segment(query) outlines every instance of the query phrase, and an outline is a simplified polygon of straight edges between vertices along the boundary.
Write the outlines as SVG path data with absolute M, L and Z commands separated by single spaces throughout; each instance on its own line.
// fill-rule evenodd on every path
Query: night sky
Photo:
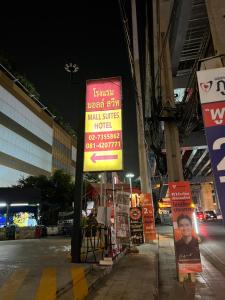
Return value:
M 132 86 L 127 51 L 125 43 L 117 0 L 99 1 L 85 1 L 73 1 L 73 7 L 62 5 L 49 9 L 37 7 L 33 3 L 28 7 L 19 7 L 13 10 L 5 9 L 0 23 L 4 23 L 1 32 L 1 49 L 15 64 L 17 70 L 26 76 L 35 86 L 40 95 L 41 102 L 50 108 L 54 108 L 76 130 L 79 126 L 78 118 L 80 101 L 85 101 L 85 80 L 89 79 L 116 76 L 121 76 L 123 83 L 123 109 L 124 153 L 124 170 L 133 172 L 139 177 L 138 166 L 135 108 L 134 93 Z M 70 85 L 69 74 L 64 69 L 65 63 L 70 61 L 79 65 L 80 71 L 73 80 L 77 83 Z

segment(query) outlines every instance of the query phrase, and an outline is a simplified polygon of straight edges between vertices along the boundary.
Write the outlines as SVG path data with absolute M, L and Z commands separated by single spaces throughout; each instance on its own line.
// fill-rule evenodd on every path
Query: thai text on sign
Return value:
M 156 239 L 156 233 L 154 215 L 154 209 L 151 196 L 150 193 L 145 193 L 147 194 L 142 194 L 140 195 L 143 214 L 143 218 L 144 234 L 145 242 L 149 242 L 155 239 Z
M 84 171 L 106 171 L 123 170 L 122 143 L 122 127 L 121 104 L 121 80 L 118 76 L 114 78 L 110 78 L 87 81 L 86 88 L 86 103 L 85 126 L 84 164 Z
M 130 228 L 131 240 L 132 244 L 136 244 L 139 245 L 144 243 L 143 232 L 142 213 L 142 211 L 140 207 L 134 207 L 130 208 Z
M 212 166 L 213 176 L 214 174 L 216 188 L 219 201 L 224 221 L 225 219 L 225 197 L 224 199 L 225 191 L 225 68 L 218 68 L 216 69 L 211 69 L 197 72 L 199 91 L 202 111 L 204 122 L 205 130 L 211 163 L 209 167 L 209 172 Z

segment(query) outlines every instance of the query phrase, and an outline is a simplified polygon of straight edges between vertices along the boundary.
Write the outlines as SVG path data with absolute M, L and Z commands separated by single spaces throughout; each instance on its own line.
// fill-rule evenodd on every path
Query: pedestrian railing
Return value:
M 108 249 L 108 248 L 111 243 L 111 236 L 110 231 L 107 227 L 103 226 L 98 226 L 92 225 L 94 226 L 89 226 L 82 228 L 82 236 L 81 257 L 81 261 L 84 262 L 91 262 L 95 263 L 102 259 L 103 259 L 104 254 Z

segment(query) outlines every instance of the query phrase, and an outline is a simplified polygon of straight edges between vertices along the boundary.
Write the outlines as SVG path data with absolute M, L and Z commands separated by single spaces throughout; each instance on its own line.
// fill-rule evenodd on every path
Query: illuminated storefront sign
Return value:
M 171 203 L 170 198 L 162 198 L 162 200 L 158 202 L 158 207 L 161 208 L 171 208 Z
M 211 162 L 213 173 L 215 179 L 216 187 L 222 213 L 224 219 L 225 221 L 225 151 L 225 68 L 219 68 L 217 69 L 211 69 L 197 72 L 200 99 L 202 106 L 202 111 L 204 120 L 205 130 Z
M 110 78 L 95 80 L 88 80 L 86 86 L 86 103 L 85 126 L 84 164 L 84 172 L 93 171 L 106 171 L 123 170 L 122 133 L 121 96 L 121 80 L 118 76 L 114 78 Z

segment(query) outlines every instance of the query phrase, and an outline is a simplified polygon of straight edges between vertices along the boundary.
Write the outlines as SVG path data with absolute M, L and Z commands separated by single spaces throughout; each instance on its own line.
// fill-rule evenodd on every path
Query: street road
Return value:
M 0 241 L 0 268 L 4 267 L 7 268 L 7 266 L 13 265 L 14 267 L 23 265 L 31 265 L 50 264 L 59 263 L 63 263 L 66 258 L 66 254 L 70 253 L 70 238 L 61 238 L 49 237 L 45 239 L 33 239 Z M 60 260 L 56 259 L 60 257 Z
M 225 228 L 223 224 L 222 220 L 214 220 L 216 221 L 211 221 L 203 222 L 199 223 L 200 235 L 201 239 L 200 248 L 203 255 L 212 263 L 218 268 L 218 266 L 220 270 L 224 275 L 225 273 Z
M 4 241 L 0 241 L 0 299 L 5 300 L 10 300 L 14 299 L 19 300 L 53 300 L 60 296 L 60 299 L 74 299 L 74 295 L 87 295 L 87 283 L 85 277 L 85 273 L 88 266 L 79 266 L 71 264 L 70 251 L 70 238 L 49 237 L 42 239 L 16 240 Z

